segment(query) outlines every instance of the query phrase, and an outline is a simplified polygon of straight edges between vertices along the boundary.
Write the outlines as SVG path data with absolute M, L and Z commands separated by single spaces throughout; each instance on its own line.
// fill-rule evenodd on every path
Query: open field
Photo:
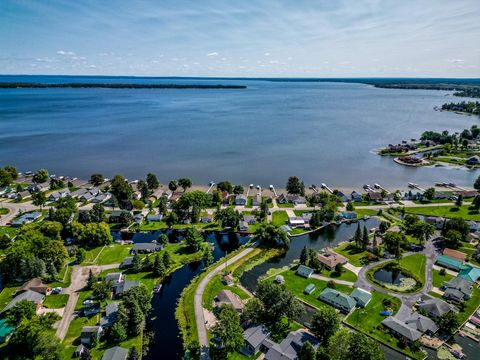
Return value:
M 432 216 L 438 216 L 448 218 L 462 218 L 467 221 L 469 220 L 480 221 L 480 213 L 472 209 L 470 205 L 464 205 L 460 207 L 454 206 L 438 206 L 410 207 L 405 208 L 406 213 L 421 215 Z

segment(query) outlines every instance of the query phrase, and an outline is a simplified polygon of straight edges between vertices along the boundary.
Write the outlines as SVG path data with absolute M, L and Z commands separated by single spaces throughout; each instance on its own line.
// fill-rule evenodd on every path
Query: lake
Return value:
M 390 159 L 372 154 L 372 149 L 420 136 L 424 130 L 460 130 L 478 122 L 478 118 L 432 110 L 445 102 L 464 100 L 443 91 L 383 89 L 357 83 L 293 82 L 250 80 L 168 79 L 156 78 L 31 76 L 0 76 L 0 81 L 55 82 L 234 84 L 246 85 L 247 89 L 38 89 L 0 89 L 0 158 L 2 164 L 13 164 L 23 171 L 47 168 L 51 173 L 87 178 L 94 172 L 100 172 L 109 177 L 120 172 L 130 179 L 144 177 L 147 172 L 155 172 L 163 182 L 182 176 L 190 177 L 198 184 L 227 179 L 235 183 L 283 186 L 290 175 L 299 175 L 307 184 L 324 182 L 334 187 L 359 188 L 366 183 L 379 183 L 391 188 L 405 187 L 409 181 L 427 186 L 439 181 L 451 181 L 461 185 L 471 185 L 478 174 L 475 170 L 439 168 L 411 168 L 397 165 Z

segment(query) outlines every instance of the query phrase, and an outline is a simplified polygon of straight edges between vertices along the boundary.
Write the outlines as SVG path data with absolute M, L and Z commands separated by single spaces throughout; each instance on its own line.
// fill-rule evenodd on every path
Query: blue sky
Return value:
M 176 76 L 235 76 L 258 77 L 266 76 L 327 77 L 395 76 L 416 77 L 480 77 L 480 0 L 373 0 L 369 1 L 359 0 L 304 0 L 220 1 L 216 0 L 106 1 L 0 0 L 0 74 L 78 74 Z

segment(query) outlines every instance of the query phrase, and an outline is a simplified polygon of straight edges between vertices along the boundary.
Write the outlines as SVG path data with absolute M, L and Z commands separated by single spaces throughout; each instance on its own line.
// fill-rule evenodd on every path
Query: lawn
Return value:
M 55 295 L 50 295 L 46 297 L 44 302 L 43 304 L 46 308 L 53 309 L 57 309 L 65 307 L 66 304 L 68 300 L 69 296 L 68 294 L 57 294 Z
M 400 349 L 398 346 L 398 340 L 390 335 L 389 333 L 378 328 L 381 322 L 386 317 L 380 315 L 380 311 L 385 310 L 391 311 L 394 315 L 397 312 L 401 304 L 400 300 L 383 293 L 372 291 L 372 298 L 365 308 L 363 309 L 358 308 L 344 320 L 345 323 L 375 339 L 404 353 L 414 358 L 419 359 L 425 358 L 422 352 L 413 353 L 410 349 Z M 384 301 L 390 301 L 390 305 L 384 305 Z
M 400 266 L 405 269 L 411 272 L 421 280 L 422 280 L 422 283 L 425 283 L 425 273 L 426 259 L 425 255 L 421 254 L 414 254 L 404 257 L 400 261 Z
M 278 226 L 285 225 L 288 220 L 288 216 L 286 212 L 287 211 L 274 211 L 272 215 L 272 222 L 273 224 Z
M 327 286 L 327 282 L 325 281 L 309 278 L 307 279 L 302 277 L 295 274 L 295 270 L 289 270 L 281 273 L 285 280 L 285 285 L 288 289 L 294 293 L 296 297 L 309 304 L 317 308 L 324 307 L 329 305 L 318 299 L 320 294 Z M 336 284 L 335 289 L 342 292 L 346 294 L 351 294 L 352 288 L 344 285 Z M 303 292 L 306 286 L 311 283 L 315 285 L 315 290 L 309 295 L 304 294 Z M 264 281 L 274 281 L 270 278 Z
M 336 273 L 335 270 L 329 270 L 325 269 L 321 271 L 320 275 L 326 276 L 333 279 L 334 280 L 341 280 L 353 282 L 357 281 L 358 278 L 356 274 L 349 270 L 345 268 L 344 268 L 342 273 L 340 274 Z
M 294 204 L 290 203 L 281 203 L 283 204 L 277 203 L 277 206 L 280 208 L 294 208 L 295 206 Z
M 458 319 L 461 324 L 462 324 L 470 317 L 480 304 L 480 290 L 477 285 L 474 285 L 471 297 L 469 300 L 465 301 L 465 306 L 466 304 L 464 311 L 460 311 L 458 314 Z
M 167 227 L 166 223 L 162 221 L 152 221 L 148 222 L 142 222 L 139 228 L 140 231 L 154 231 L 162 229 L 166 229 Z
M 235 285 L 229 286 L 225 285 L 222 278 L 222 274 L 218 274 L 208 283 L 203 294 L 203 306 L 209 310 L 213 310 L 213 302 L 216 295 L 222 290 L 229 290 L 240 297 L 240 299 L 244 300 L 249 298 L 248 294 L 247 294 L 241 289 Z
M 470 210 L 471 205 L 465 205 L 460 207 L 452 206 L 443 206 L 409 207 L 405 208 L 406 213 L 416 214 L 430 216 L 438 216 L 448 218 L 461 218 L 468 221 L 469 220 L 480 221 L 480 213 L 474 210 Z
M 335 252 L 339 253 L 348 259 L 349 263 L 357 267 L 361 267 L 368 263 L 367 256 L 370 253 L 366 251 L 358 251 L 354 244 L 346 242 L 348 243 L 343 244 L 336 248 L 335 247 Z
M 105 246 L 103 250 L 98 257 L 95 262 L 95 264 L 102 265 L 122 263 L 123 259 L 128 256 L 129 256 L 132 246 L 123 245 L 117 244 L 113 244 L 111 245 Z
M 7 234 L 12 238 L 18 233 L 19 228 L 16 228 L 8 226 L 0 226 L 0 235 Z
M 97 257 L 101 250 L 102 252 L 103 247 L 95 247 L 97 248 L 93 248 L 86 251 L 86 254 L 84 262 L 83 261 L 82 265 L 89 264 L 93 264 L 95 259 L 97 258 Z
M 13 298 L 13 295 L 16 290 L 21 284 L 13 285 L 15 284 L 7 284 L 0 293 L 0 310 L 2 309 L 10 303 Z
M 9 213 L 9 209 L 5 208 L 1 207 L 3 208 L 0 208 L 0 215 L 5 215 Z
M 66 265 L 65 266 L 62 272 L 59 272 L 57 276 L 58 280 L 54 282 L 48 284 L 51 288 L 60 287 L 65 288 L 69 286 L 70 286 L 71 281 L 72 269 L 73 271 L 72 266 Z
M 440 273 L 438 270 L 432 269 L 432 282 L 434 287 L 440 288 L 443 282 L 448 281 L 450 281 L 454 276 L 451 275 L 447 273 L 443 274 L 445 275 L 440 275 Z
M 356 209 L 354 210 L 357 215 L 357 216 L 359 219 L 364 217 L 365 216 L 375 216 L 378 214 L 378 210 L 370 209 Z
M 83 309 L 84 305 L 83 306 L 83 302 L 91 296 L 92 296 L 93 291 L 91 290 L 84 290 L 79 292 L 79 297 L 76 304 L 75 309 L 75 311 L 79 311 Z

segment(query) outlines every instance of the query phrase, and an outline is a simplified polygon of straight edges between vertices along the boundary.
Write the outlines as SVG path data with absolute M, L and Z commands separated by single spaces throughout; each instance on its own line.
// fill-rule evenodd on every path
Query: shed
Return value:
M 463 270 L 464 266 L 463 262 L 457 259 L 447 256 L 443 255 L 439 255 L 436 261 L 436 264 L 453 270 L 458 271 Z
M 126 360 L 128 356 L 130 350 L 117 346 L 110 348 L 105 351 L 102 357 L 102 360 Z
M 350 296 L 342 293 L 334 289 L 329 288 L 325 288 L 320 295 L 320 299 L 325 302 L 333 306 L 341 311 L 345 313 L 349 313 L 356 305 L 356 301 Z
M 312 283 L 309 284 L 305 287 L 304 292 L 305 294 L 310 295 L 315 289 L 315 285 Z
M 355 288 L 350 295 L 350 296 L 356 300 L 358 306 L 363 307 L 367 306 L 371 299 L 372 295 L 370 292 L 361 288 Z
M 296 274 L 303 277 L 308 278 L 313 274 L 313 269 L 304 265 L 299 265 L 298 270 L 297 268 Z

